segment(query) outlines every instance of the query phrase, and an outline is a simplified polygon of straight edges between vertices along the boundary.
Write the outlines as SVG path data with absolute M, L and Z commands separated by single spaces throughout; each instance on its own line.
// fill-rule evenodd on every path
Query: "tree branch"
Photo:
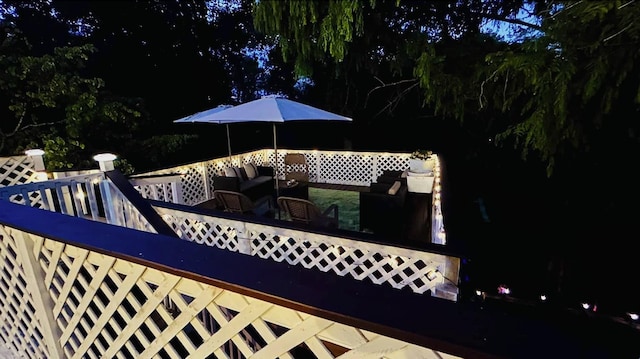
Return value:
M 368 100 L 370 96 L 373 92 L 387 87 L 396 86 L 406 83 L 415 82 L 419 81 L 416 79 L 408 79 L 386 84 L 381 80 L 378 77 L 374 76 L 374 77 L 377 81 L 381 83 L 381 85 L 376 87 L 375 87 L 368 92 L 366 97 L 364 106 L 366 107 L 368 103 Z M 413 85 L 409 87 L 413 87 Z
M 487 19 L 500 21 L 504 22 L 523 26 L 531 28 L 540 31 L 542 30 L 542 27 L 536 24 L 531 23 L 518 19 L 503 17 L 498 16 L 490 14 L 483 14 L 479 15 Z

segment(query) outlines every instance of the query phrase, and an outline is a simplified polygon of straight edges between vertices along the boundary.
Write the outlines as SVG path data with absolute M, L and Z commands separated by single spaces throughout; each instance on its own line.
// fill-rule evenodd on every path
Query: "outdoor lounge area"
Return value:
M 180 186 L 184 203 L 205 209 L 225 210 L 224 205 L 212 195 L 217 188 L 244 194 L 251 202 L 260 202 L 266 205 L 259 212 L 268 217 L 283 219 L 287 218 L 278 205 L 278 197 L 285 196 L 311 200 L 320 210 L 335 204 L 342 219 L 339 229 L 374 235 L 381 240 L 407 244 L 411 242 L 446 244 L 446 239 L 439 200 L 440 167 L 433 172 L 432 181 L 436 182 L 435 193 L 411 191 L 407 183 L 408 160 L 409 154 L 385 154 L 346 152 L 283 150 L 278 151 L 280 174 L 277 182 L 274 178 L 275 168 L 267 164 L 273 163 L 270 157 L 275 155 L 273 150 L 263 150 L 220 159 L 204 164 L 193 164 L 141 174 L 132 177 L 133 184 L 139 183 L 136 178 L 143 177 L 146 184 L 138 186 L 139 191 L 147 198 L 166 201 L 163 196 L 149 188 L 152 176 L 181 175 Z M 287 157 L 291 154 L 304 157 L 306 177 L 301 182 L 288 177 Z M 254 176 L 248 179 L 245 169 L 250 165 L 257 167 Z M 204 175 L 193 170 L 204 165 Z M 355 163 L 352 167 L 345 166 L 344 163 Z M 207 179 L 212 179 L 213 185 L 207 183 Z M 199 181 L 201 186 L 194 186 Z

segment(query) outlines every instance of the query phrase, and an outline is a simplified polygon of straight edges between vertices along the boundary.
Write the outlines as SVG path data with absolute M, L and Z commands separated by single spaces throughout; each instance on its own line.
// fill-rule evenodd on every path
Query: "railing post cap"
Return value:
M 41 156 L 46 152 L 41 149 L 28 149 L 30 150 L 26 150 L 25 153 L 28 156 Z
M 99 162 L 108 161 L 112 161 L 116 159 L 118 157 L 114 154 L 110 153 L 103 153 L 93 156 L 93 158 L 94 160 Z

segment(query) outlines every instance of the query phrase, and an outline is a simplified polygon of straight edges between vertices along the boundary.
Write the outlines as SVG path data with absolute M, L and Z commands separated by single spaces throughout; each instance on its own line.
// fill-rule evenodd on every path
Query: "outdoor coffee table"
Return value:
M 308 200 L 309 197 L 308 192 L 309 187 L 308 182 L 303 182 L 297 181 L 291 185 L 287 184 L 287 181 L 279 181 L 278 186 L 279 196 L 283 196 L 299 198 Z

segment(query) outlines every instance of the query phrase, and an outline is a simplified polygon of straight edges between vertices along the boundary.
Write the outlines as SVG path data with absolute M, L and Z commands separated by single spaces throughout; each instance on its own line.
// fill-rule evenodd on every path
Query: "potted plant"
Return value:
M 432 151 L 428 150 L 418 149 L 411 153 L 409 160 L 409 170 L 412 172 L 423 173 L 432 172 L 435 164 L 432 155 Z

